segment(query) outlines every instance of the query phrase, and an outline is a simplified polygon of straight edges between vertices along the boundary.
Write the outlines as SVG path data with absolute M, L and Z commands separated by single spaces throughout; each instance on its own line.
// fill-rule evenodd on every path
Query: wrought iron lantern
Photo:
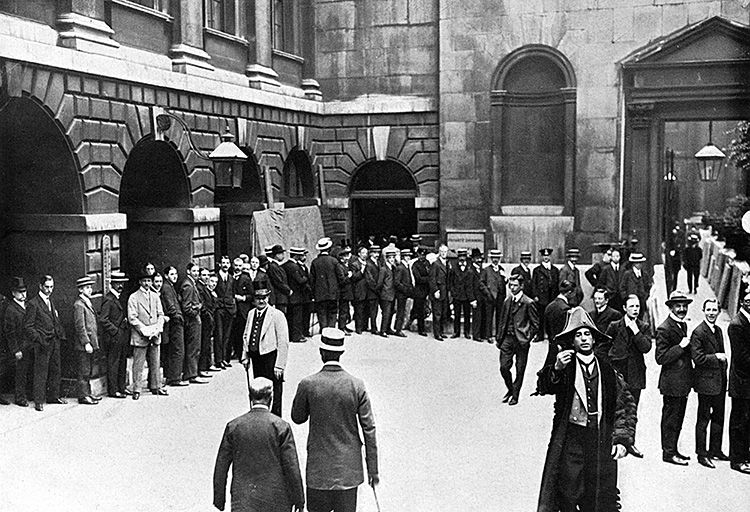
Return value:
M 701 182 L 717 182 L 723 162 L 726 157 L 725 153 L 712 142 L 712 120 L 709 123 L 709 142 L 695 154 L 699 169 Z

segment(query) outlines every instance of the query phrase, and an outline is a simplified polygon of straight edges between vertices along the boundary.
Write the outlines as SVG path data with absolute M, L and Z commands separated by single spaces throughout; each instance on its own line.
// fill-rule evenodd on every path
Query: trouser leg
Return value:
M 433 336 L 437 338 L 442 337 L 443 306 L 444 300 L 440 300 L 433 298 L 431 299 L 432 309 Z
M 186 318 L 185 325 L 185 350 L 183 366 L 183 377 L 185 381 L 197 377 L 198 371 L 198 359 L 200 354 L 201 340 L 201 321 L 200 317 Z
M 182 374 L 183 370 L 185 354 L 185 332 L 183 322 L 173 318 L 169 323 L 169 343 L 168 348 L 169 352 L 166 373 L 168 382 L 172 383 L 181 381 L 183 376 Z
M 687 401 L 687 397 L 679 397 L 663 396 L 663 404 L 661 424 L 661 430 L 662 448 L 664 456 L 674 456 L 677 452 L 679 436 L 684 418 L 685 410 Z
M 426 297 L 414 297 L 414 303 L 412 311 L 412 315 L 416 319 L 418 332 L 422 333 L 425 332 L 425 309 Z
M 729 426 L 729 455 L 731 463 L 740 463 L 750 461 L 750 399 L 740 398 L 732 398 L 732 408 L 730 413 Z
M 272 381 L 273 387 L 273 403 L 271 409 L 272 413 L 280 417 L 281 413 L 283 385 L 283 380 L 277 379 L 275 375 L 275 365 L 277 357 L 277 351 L 273 351 L 269 353 L 261 355 L 258 353 L 251 354 L 251 359 L 254 377 L 264 377 Z
M 80 400 L 91 395 L 90 386 L 90 381 L 92 370 L 92 355 L 84 351 L 78 351 L 77 358 L 77 370 L 78 398 Z
M 22 358 L 19 360 L 15 359 L 15 401 L 17 402 L 28 399 L 26 390 L 28 378 L 28 373 L 31 366 L 31 355 L 32 351 L 29 349 L 24 349 L 22 352 Z
M 211 352 L 214 327 L 214 322 L 212 317 L 208 316 L 204 316 L 201 320 L 201 342 L 198 361 L 198 371 L 207 371 L 211 365 Z
M 143 370 L 146 358 L 147 347 L 134 346 L 133 351 L 133 356 L 132 375 L 133 383 L 132 388 L 133 392 L 140 392 L 143 388 Z
M 360 334 L 364 330 L 365 302 L 361 300 L 356 300 L 358 301 L 354 301 L 354 311 L 355 333 Z
M 703 394 L 698 394 L 698 404 L 695 431 L 695 444 L 696 454 L 699 456 L 706 456 L 708 452 L 706 444 L 707 434 L 707 428 L 710 420 L 711 410 L 711 403 L 710 396 Z
M 516 341 L 515 339 L 507 335 L 501 342 L 499 359 L 500 365 L 500 372 L 508 391 L 512 393 L 514 388 L 513 385 L 513 381 L 511 371 L 513 360 L 513 347 Z
M 382 314 L 381 317 L 380 333 L 391 333 L 391 326 L 393 301 L 387 300 L 380 300 L 380 306 Z
M 160 352 L 160 345 L 151 344 L 147 347 L 146 354 L 148 361 L 148 385 L 150 390 L 156 390 L 162 387 L 161 384 L 161 379 L 159 370 Z
M 529 343 L 520 343 L 516 342 L 515 351 L 516 364 L 515 362 L 516 374 L 513 386 L 513 396 L 518 400 L 524 379 L 525 371 L 527 364 L 529 348 Z

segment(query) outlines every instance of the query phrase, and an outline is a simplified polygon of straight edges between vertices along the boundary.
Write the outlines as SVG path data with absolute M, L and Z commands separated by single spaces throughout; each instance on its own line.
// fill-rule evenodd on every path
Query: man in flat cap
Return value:
M 8 347 L 9 352 L 15 362 L 15 403 L 22 407 L 28 407 L 27 390 L 28 373 L 31 368 L 33 349 L 24 330 L 24 319 L 26 308 L 27 288 L 22 277 L 12 277 L 10 289 L 13 298 L 8 303 L 2 319 L 1 330 Z
M 304 491 L 294 437 L 290 426 L 287 422 L 270 412 L 271 403 L 275 400 L 272 381 L 263 377 L 255 377 L 249 385 L 251 408 L 249 412 L 228 422 L 217 455 L 213 479 L 213 504 L 219 510 L 225 510 L 227 474 L 232 466 L 231 501 L 231 512 L 302 512 L 304 508 Z
M 122 399 L 126 397 L 127 351 L 129 344 L 129 325 L 123 292 L 124 286 L 129 280 L 124 273 L 119 271 L 112 271 L 110 279 L 110 289 L 104 296 L 100 310 L 99 319 L 102 336 L 102 345 L 107 353 L 107 383 L 108 395 L 113 398 Z
M 533 294 L 532 298 L 536 303 L 540 318 L 541 325 L 544 325 L 544 312 L 547 306 L 559 293 L 559 269 L 551 263 L 551 256 L 554 250 L 550 248 L 544 248 L 539 251 L 542 261 L 532 272 L 532 286 Z
M 362 460 L 362 441 L 360 437 L 360 427 L 364 442 L 368 484 L 373 487 L 379 483 L 376 435 L 374 419 L 369 398 L 362 380 L 351 375 L 343 369 L 339 361 L 344 349 L 344 333 L 338 329 L 328 327 L 322 331 L 319 348 L 323 364 L 322 371 L 304 378 L 300 383 L 293 401 L 291 417 L 295 423 L 301 424 L 309 420 L 306 476 L 308 511 L 313 512 L 356 512 L 357 488 L 364 480 Z
M 678 452 L 678 441 L 684 418 L 688 397 L 693 384 L 693 370 L 687 324 L 685 320 L 688 310 L 688 306 L 692 301 L 683 291 L 673 291 L 666 302 L 671 313 L 657 329 L 655 355 L 657 364 L 662 365 L 659 381 L 659 388 L 663 398 L 661 426 L 661 438 L 663 461 L 677 465 L 687 465 L 690 458 Z
M 273 382 L 273 394 L 275 398 L 271 412 L 280 417 L 281 413 L 284 373 L 287 360 L 289 338 L 287 321 L 283 313 L 267 303 L 271 291 L 267 289 L 258 289 L 254 291 L 255 308 L 249 312 L 243 334 L 243 348 L 241 362 L 247 372 L 252 365 L 253 377 L 265 377 Z
M 320 329 L 336 326 L 338 313 L 339 284 L 343 277 L 338 260 L 329 254 L 333 243 L 330 238 L 324 237 L 315 245 L 320 254 L 311 262 L 310 273 L 310 280 Z
M 537 512 L 577 511 L 586 512 L 617 512 L 620 508 L 617 484 L 617 460 L 627 455 L 627 448 L 632 445 L 637 419 L 633 400 L 623 379 L 609 363 L 595 355 L 595 345 L 608 337 L 599 331 L 581 306 L 570 310 L 565 327 L 553 341 L 564 347 L 552 362 L 539 372 L 538 388 L 542 394 L 556 395 L 552 432 L 544 467 Z
M 559 282 L 566 280 L 574 284 L 575 288 L 575 292 L 571 302 L 571 307 L 579 305 L 583 299 L 583 293 L 581 285 L 580 271 L 577 267 L 577 263 L 580 258 L 580 249 L 573 247 L 575 248 L 569 248 L 566 252 L 566 258 L 567 260 L 560 270 L 559 275 Z

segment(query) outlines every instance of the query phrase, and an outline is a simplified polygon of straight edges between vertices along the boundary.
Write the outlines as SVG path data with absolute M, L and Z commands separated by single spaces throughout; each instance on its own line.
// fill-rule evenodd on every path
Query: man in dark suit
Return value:
M 661 425 L 661 441 L 664 461 L 676 465 L 687 465 L 689 458 L 678 451 L 678 441 L 684 418 L 688 395 L 692 387 L 692 362 L 689 345 L 690 339 L 687 334 L 687 325 L 684 319 L 688 310 L 688 304 L 693 301 L 680 291 L 673 291 L 666 303 L 671 311 L 666 320 L 657 328 L 656 339 L 656 363 L 662 366 L 659 381 L 659 388 L 663 397 L 663 403 Z
M 287 305 L 293 292 L 288 282 L 287 275 L 281 265 L 285 258 L 285 249 L 280 245 L 276 244 L 271 249 L 268 255 L 269 261 L 267 273 L 270 283 L 271 296 L 270 300 L 270 304 L 286 315 L 287 313 Z
M 523 293 L 523 278 L 518 275 L 512 275 L 508 283 L 510 294 L 504 301 L 498 318 L 497 339 L 497 345 L 500 350 L 500 372 L 508 389 L 503 399 L 504 403 L 509 401 L 510 405 L 517 405 L 523 382 L 530 344 L 537 334 L 539 327 L 539 323 L 537 311 L 533 301 Z M 511 369 L 515 355 L 515 381 L 512 377 Z
M 419 335 L 426 336 L 427 334 L 425 330 L 426 304 L 427 298 L 429 294 L 429 278 L 431 270 L 431 266 L 429 262 L 426 258 L 427 250 L 423 247 L 417 248 L 417 259 L 412 266 L 412 274 L 414 278 L 414 304 L 412 310 L 412 317 L 417 321 L 417 331 Z
M 351 249 L 348 247 L 342 247 L 336 255 L 339 265 L 338 271 L 339 281 L 339 296 L 337 308 L 338 323 L 338 328 L 345 332 L 345 335 L 351 335 L 351 330 L 347 327 L 351 320 L 351 304 L 353 300 L 353 286 L 351 280 L 353 273 L 349 268 L 349 261 L 351 258 Z
M 379 482 L 375 423 L 368 395 L 363 381 L 351 375 L 342 368 L 339 359 L 344 350 L 344 333 L 337 329 L 329 328 L 323 330 L 320 345 L 320 352 L 324 365 L 320 372 L 304 378 L 300 383 L 293 401 L 291 417 L 295 423 L 301 424 L 309 420 L 306 477 L 308 508 L 309 512 L 352 512 L 356 510 L 357 488 L 364 480 L 362 460 L 362 441 L 360 437 L 360 428 L 363 436 L 369 485 L 375 487 Z
M 559 350 L 558 344 L 554 341 L 557 334 L 561 332 L 565 325 L 566 321 L 567 313 L 571 308 L 571 303 L 575 296 L 576 290 L 574 284 L 569 281 L 565 280 L 559 284 L 559 293 L 557 297 L 547 305 L 543 314 L 544 324 L 541 326 L 548 340 L 548 350 L 543 367 L 554 362 L 556 356 Z
M 524 278 L 524 294 L 530 297 L 533 297 L 532 277 L 532 273 L 530 265 L 531 259 L 532 258 L 531 251 L 527 250 L 523 250 L 520 254 L 520 264 L 512 269 L 511 275 L 522 275 Z
M 495 331 L 499 322 L 500 311 L 505 300 L 506 296 L 506 286 L 507 282 L 500 261 L 503 253 L 497 249 L 491 249 L 489 253 L 490 265 L 483 268 L 480 274 L 480 288 L 482 292 L 485 308 L 484 313 L 486 334 L 490 343 L 500 342 L 502 337 L 502 333 Z
M 200 312 L 201 320 L 201 344 L 198 362 L 199 375 L 208 376 L 212 376 L 209 372 L 220 371 L 212 363 L 211 355 L 213 342 L 216 331 L 216 313 L 218 305 L 218 297 L 215 292 L 216 285 L 218 282 L 216 277 L 213 272 L 206 268 L 200 268 L 200 279 L 196 282 L 201 299 L 203 305 Z
M 379 332 L 379 336 L 386 337 L 390 334 L 394 334 L 391 325 L 394 303 L 396 294 L 395 287 L 395 262 L 397 249 L 385 247 L 384 251 L 385 257 L 385 262 L 379 267 L 378 283 L 377 287 L 379 296 L 379 303 L 381 311 L 381 324 Z
M 215 316 L 216 327 L 214 339 L 214 365 L 219 368 L 226 368 L 225 362 L 227 350 L 231 345 L 231 337 L 234 318 L 237 313 L 237 307 L 235 299 L 234 284 L 234 278 L 230 272 L 230 268 L 231 264 L 229 256 L 223 254 L 220 261 L 220 266 L 217 273 L 217 284 L 216 288 L 217 302 L 217 308 Z
M 290 259 L 281 265 L 287 276 L 287 281 L 292 291 L 289 297 L 289 301 L 287 309 L 287 317 L 289 328 L 290 342 L 304 342 L 306 333 L 308 328 L 309 317 L 305 315 L 307 304 L 310 300 L 310 293 L 309 272 L 306 266 L 301 260 L 304 255 L 305 249 L 300 247 L 290 247 L 289 250 Z
M 468 250 L 464 249 L 457 250 L 458 260 L 449 267 L 449 292 L 453 301 L 454 317 L 454 325 L 452 338 L 457 338 L 460 336 L 462 315 L 464 320 L 464 336 L 470 340 L 472 336 L 471 326 L 472 318 L 472 309 L 476 307 L 477 303 L 474 294 L 475 282 L 475 273 L 471 266 L 467 261 L 468 254 Z
M 110 289 L 105 295 L 101 305 L 99 316 L 99 322 L 101 330 L 102 345 L 107 353 L 107 385 L 108 395 L 113 398 L 122 399 L 126 398 L 127 351 L 130 339 L 129 326 L 123 293 L 124 284 L 128 282 L 128 278 L 123 272 L 113 271 L 110 278 Z
M 269 411 L 274 399 L 272 381 L 263 377 L 257 377 L 250 382 L 249 389 L 251 408 L 249 412 L 229 422 L 226 426 L 217 456 L 213 479 L 213 504 L 219 510 L 225 510 L 227 476 L 228 470 L 232 466 L 231 501 L 231 512 L 302 512 L 304 508 L 304 491 L 293 433 L 289 424 Z
M 621 253 L 618 247 L 614 247 L 611 252 L 610 262 L 602 267 L 598 280 L 598 286 L 607 290 L 609 297 L 609 306 L 618 311 L 622 311 L 624 303 L 619 294 L 619 287 L 623 268 L 621 264 Z
M 351 273 L 350 282 L 352 286 L 352 291 L 354 311 L 355 333 L 360 334 L 366 329 L 368 305 L 367 300 L 367 293 L 368 289 L 365 277 L 365 271 L 367 264 L 368 249 L 362 245 L 357 252 L 357 256 L 349 261 L 349 270 Z
M 169 386 L 186 386 L 190 384 L 182 380 L 182 371 L 184 363 L 184 317 L 180 306 L 177 292 L 175 287 L 178 279 L 178 272 L 175 266 L 166 266 L 163 272 L 164 279 L 160 294 L 160 300 L 163 306 L 163 311 L 165 319 L 164 330 L 162 334 L 162 340 L 163 350 L 160 345 L 160 355 L 164 369 L 164 376 Z
M 639 299 L 633 295 L 627 299 L 625 307 L 625 317 L 610 323 L 606 331 L 607 336 L 611 337 L 611 342 L 606 344 L 603 349 L 596 350 L 597 357 L 610 362 L 615 369 L 619 371 L 628 385 L 628 389 L 633 397 L 636 411 L 639 403 L 641 392 L 646 386 L 646 368 L 644 355 L 651 350 L 652 340 L 650 325 L 638 319 L 640 306 Z M 633 445 L 628 446 L 628 452 L 638 458 L 642 458 L 643 454 L 635 446 L 635 433 L 633 433 Z
M 694 388 L 698 396 L 697 420 L 695 429 L 696 445 L 696 453 L 700 464 L 711 469 L 715 467 L 711 459 L 729 460 L 722 452 L 722 443 L 727 383 L 727 372 L 728 362 L 724 347 L 723 337 L 720 327 L 715 324 L 719 314 L 719 307 L 717 299 L 707 299 L 703 305 L 704 320 L 692 332 L 690 346 L 692 358 L 695 365 L 694 374 Z M 710 441 L 707 449 L 706 443 L 707 439 L 706 431 L 710 423 Z
M 634 252 L 629 255 L 630 268 L 623 272 L 619 288 L 620 299 L 624 302 L 629 295 L 637 295 L 640 301 L 640 319 L 648 318 L 646 308 L 646 302 L 649 296 L 653 281 L 651 277 L 643 268 L 643 264 L 647 259 L 640 253 Z
M 733 470 L 750 475 L 750 293 L 743 297 L 740 310 L 731 321 L 728 328 L 728 335 L 731 347 L 732 358 L 729 374 L 729 394 L 732 400 L 732 406 L 729 421 L 730 466 Z
M 594 308 L 588 312 L 598 329 L 603 332 L 606 332 L 610 324 L 611 323 L 622 318 L 622 312 L 615 310 L 609 306 L 609 296 L 606 289 L 597 287 L 594 291 L 592 299 L 593 297 Z
M 471 264 L 470 268 L 473 273 L 475 306 L 472 312 L 472 338 L 476 341 L 480 343 L 488 341 L 487 328 L 485 316 L 486 308 L 486 299 L 482 289 L 482 285 L 480 280 L 483 267 L 484 258 L 482 252 L 477 248 L 473 248 L 471 252 Z
M 77 376 L 78 398 L 79 404 L 94 405 L 99 404 L 100 398 L 92 396 L 90 382 L 92 376 L 93 354 L 99 350 L 98 325 L 97 317 L 90 299 L 93 293 L 94 280 L 87 275 L 77 280 L 77 286 L 79 294 L 73 305 L 73 314 L 75 333 L 73 348 L 76 352 L 77 360 Z
M 394 274 L 394 286 L 396 290 L 396 294 L 395 307 L 396 311 L 394 333 L 397 337 L 406 337 L 402 330 L 405 323 L 407 302 L 413 295 L 413 287 L 411 270 L 410 266 L 411 256 L 411 249 L 401 249 L 401 261 L 396 263 Z
M 378 245 L 373 245 L 369 251 L 369 257 L 365 269 L 365 278 L 367 286 L 367 319 L 365 329 L 369 329 L 372 334 L 378 334 L 377 322 L 378 306 L 378 281 L 380 269 L 380 254 L 381 250 Z
M 599 287 L 599 282 L 602 270 L 611 262 L 612 247 L 606 247 L 606 249 L 602 254 L 601 261 L 598 261 L 592 264 L 590 268 L 584 272 L 585 277 L 594 288 Z M 601 247 L 604 244 L 597 244 L 597 248 Z
M 65 338 L 65 333 L 59 318 L 58 312 L 51 298 L 54 288 L 54 278 L 50 275 L 43 275 L 39 283 L 39 293 L 27 301 L 24 322 L 25 333 L 34 350 L 34 395 L 35 407 L 36 411 L 43 411 L 44 402 L 56 404 L 67 404 L 66 400 L 60 397 L 60 383 L 61 379 L 60 364 L 60 344 Z
M 542 259 L 541 264 L 536 267 L 532 273 L 532 281 L 533 299 L 537 306 L 540 318 L 540 324 L 544 326 L 544 313 L 547 306 L 559 293 L 559 269 L 551 263 L 551 257 L 553 250 L 550 248 L 544 248 L 539 251 Z
M 15 362 L 15 403 L 22 407 L 28 407 L 27 390 L 28 373 L 31 368 L 33 348 L 24 329 L 24 319 L 26 308 L 27 288 L 22 277 L 12 277 L 11 285 L 12 300 L 8 301 L 2 320 L 1 330 L 11 356 Z
M 343 277 L 338 261 L 328 253 L 333 245 L 331 238 L 325 237 L 318 241 L 316 248 L 320 254 L 311 262 L 310 279 L 320 329 L 327 327 L 335 327 L 337 320 L 337 312 L 339 293 L 339 283 Z
M 179 300 L 185 323 L 184 333 L 185 347 L 184 361 L 182 371 L 182 380 L 194 384 L 204 384 L 208 382 L 200 378 L 204 375 L 199 376 L 198 366 L 201 344 L 201 320 L 200 313 L 203 306 L 197 286 L 197 282 L 199 278 L 200 267 L 191 261 L 186 267 L 186 275 L 180 286 L 179 293 Z
M 691 233 L 688 237 L 688 244 L 684 251 L 684 267 L 686 268 L 689 293 L 697 293 L 699 278 L 700 266 L 700 262 L 702 258 L 702 249 L 698 244 L 700 240 L 699 236 L 695 233 Z
M 232 356 L 240 360 L 242 352 L 242 334 L 244 331 L 248 313 L 254 307 L 254 293 L 255 287 L 253 281 L 253 277 L 250 273 L 243 271 L 244 263 L 241 258 L 235 258 L 233 262 L 233 291 L 237 309 L 232 330 L 231 342 L 226 348 L 225 368 L 231 366 L 230 360 Z M 264 286 L 259 284 L 258 289 L 270 289 L 270 283 Z M 258 268 L 252 271 L 257 275 L 262 271 Z
M 562 267 L 559 272 L 559 282 L 566 280 L 574 284 L 575 288 L 575 293 L 571 301 L 571 306 L 573 307 L 579 305 L 583 299 L 583 293 L 581 285 L 580 271 L 577 267 L 577 263 L 580 258 L 580 250 L 574 247 L 567 250 L 566 255 L 567 261 Z
M 434 338 L 439 341 L 443 341 L 443 321 L 447 317 L 449 300 L 448 291 L 448 265 L 447 261 L 448 247 L 444 244 L 440 244 L 438 251 L 438 256 L 430 268 L 429 286 L 432 309 L 433 331 Z

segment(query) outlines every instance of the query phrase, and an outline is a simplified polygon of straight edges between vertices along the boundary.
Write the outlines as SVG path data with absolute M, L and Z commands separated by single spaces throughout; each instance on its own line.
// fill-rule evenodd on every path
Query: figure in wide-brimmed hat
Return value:
M 608 339 L 606 335 L 597 329 L 590 317 L 580 306 L 568 311 L 566 325 L 555 338 L 565 349 L 559 352 L 554 361 L 543 368 L 539 373 L 538 389 L 540 394 L 556 394 L 554 424 L 545 462 L 539 499 L 538 510 L 550 511 L 569 510 L 616 511 L 619 507 L 619 491 L 617 487 L 617 459 L 626 456 L 628 446 L 632 446 L 636 420 L 635 405 L 623 379 L 606 360 L 602 360 L 595 355 L 594 348 L 597 342 Z
M 636 295 L 640 301 L 640 319 L 644 320 L 648 318 L 648 313 L 646 308 L 646 304 L 653 282 L 651 275 L 643 268 L 643 264 L 646 260 L 645 256 L 639 252 L 632 252 L 629 257 L 630 268 L 624 271 L 622 275 L 619 287 L 619 295 L 623 304 L 629 295 Z
M 26 311 L 27 289 L 23 277 L 12 277 L 10 285 L 12 300 L 8 300 L 1 327 L 4 339 L 7 344 L 9 353 L 12 357 L 15 364 L 15 403 L 22 407 L 29 407 L 26 390 L 29 371 L 33 371 L 32 360 L 33 349 L 24 330 L 24 318 Z M 0 404 L 9 405 L 6 400 L 0 397 Z
M 678 441 L 684 418 L 688 396 L 693 386 L 692 361 L 689 345 L 688 328 L 685 320 L 688 310 L 688 306 L 692 301 L 685 292 L 677 290 L 671 293 L 665 303 L 670 309 L 670 314 L 656 330 L 656 363 L 662 366 L 659 381 L 659 388 L 663 398 L 661 429 L 662 455 L 665 462 L 678 465 L 686 465 L 689 458 L 678 452 Z

